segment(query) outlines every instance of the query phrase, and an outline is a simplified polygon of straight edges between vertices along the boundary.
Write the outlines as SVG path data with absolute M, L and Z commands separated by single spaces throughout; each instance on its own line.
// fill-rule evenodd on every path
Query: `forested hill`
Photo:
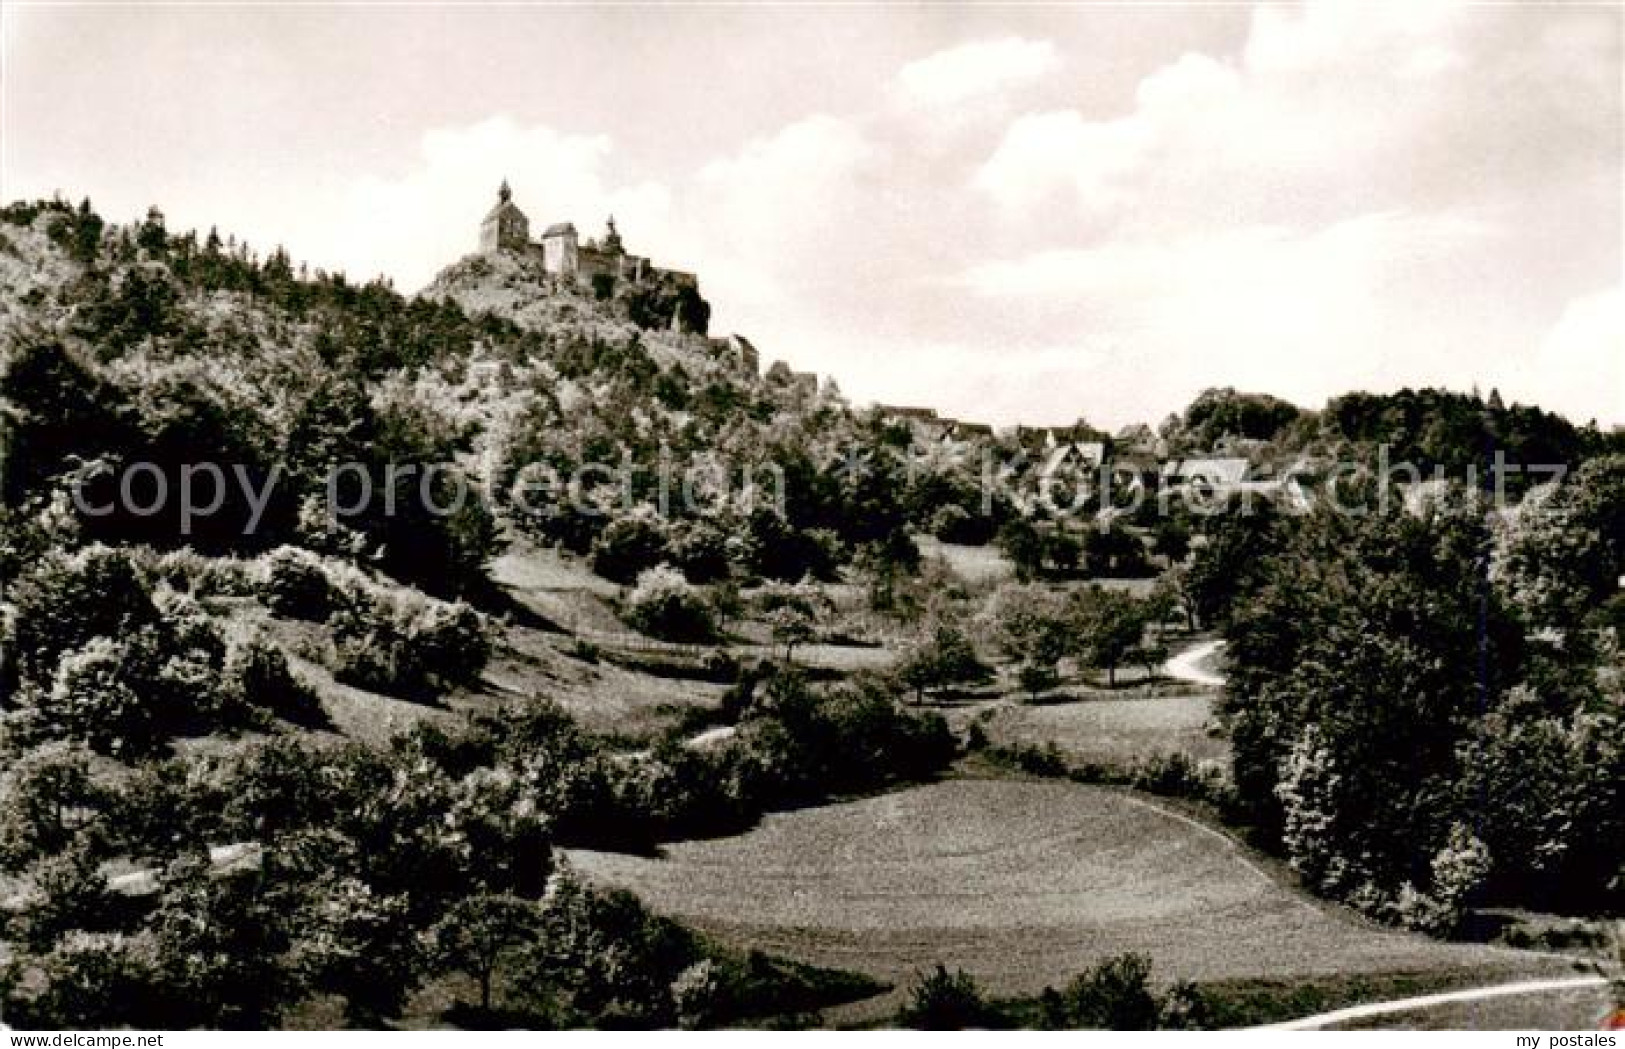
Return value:
M 369 564 L 441 596 L 474 593 L 504 525 L 582 554 L 610 548 L 617 577 L 668 561 L 699 582 L 731 569 L 747 578 L 828 577 L 854 560 L 887 571 L 914 565 L 911 532 L 985 543 L 1017 512 L 1004 490 L 984 501 L 981 453 L 990 450 L 1028 482 L 1049 454 L 1044 430 L 943 435 L 880 411 L 853 412 L 834 389 L 777 366 L 762 374 L 749 343 L 705 334 L 709 308 L 692 285 L 653 280 L 615 289 L 558 279 L 517 254 L 473 255 L 452 263 L 417 297 L 295 265 L 280 248 L 262 256 L 228 236 L 171 233 L 156 209 L 137 225 L 107 226 L 87 204 L 15 203 L 0 211 L 0 403 L 5 429 L 0 509 L 10 520 L 0 574 L 47 548 L 95 541 L 193 547 L 205 553 L 255 553 L 289 543 Z M 1164 456 L 1241 453 L 1260 465 L 1303 457 L 1374 464 L 1384 444 L 1390 461 L 1461 473 L 1502 449 L 1510 462 L 1576 464 L 1621 442 L 1538 409 L 1435 390 L 1346 395 L 1313 412 L 1261 395 L 1214 390 L 1162 425 L 1160 436 L 1141 426 L 1112 439 L 1081 422 L 1062 436 L 1142 449 L 1156 443 Z M 229 473 L 221 510 L 186 521 L 172 504 L 150 514 L 44 514 L 85 476 L 93 505 L 106 505 L 127 468 L 149 462 L 177 489 L 185 466 L 214 462 Z M 365 474 L 373 499 L 349 504 L 334 529 L 327 482 L 350 463 L 349 482 Z M 694 499 L 660 501 L 660 465 L 707 467 Z M 555 489 L 516 508 L 512 495 L 527 466 L 575 490 L 569 501 Z M 763 508 L 762 469 L 774 470 L 782 498 Z M 426 512 L 465 490 L 474 493 L 452 514 Z M 389 467 L 451 464 L 429 478 Z M 631 478 L 593 468 L 628 465 Z M 898 451 L 924 452 L 905 466 Z M 71 542 L 50 532 L 72 525 Z
M 820 390 L 778 369 L 761 378 L 743 342 L 670 329 L 677 309 L 692 329 L 708 310 L 690 288 L 605 296 L 553 280 L 514 258 L 475 256 L 452 265 L 419 297 L 294 265 L 281 249 L 262 256 L 227 236 L 171 233 L 156 209 L 139 225 L 107 226 L 88 205 L 13 204 L 0 213 L 0 380 L 7 430 L 3 501 L 13 519 L 12 558 L 26 558 L 18 532 L 50 525 L 39 513 L 77 473 L 98 478 L 90 501 L 100 506 L 122 463 L 151 462 L 177 485 L 183 465 L 210 462 L 238 469 L 258 487 L 280 469 L 266 506 L 256 508 L 231 485 L 224 511 L 186 523 L 177 514 L 78 516 L 79 539 L 189 546 L 213 553 L 260 551 L 290 542 L 328 553 L 360 553 L 398 577 L 438 593 L 462 593 L 477 585 L 518 466 L 541 462 L 566 479 L 587 463 L 637 465 L 634 500 L 653 499 L 645 486 L 662 454 L 680 466 L 707 455 L 737 476 L 757 464 L 774 461 L 788 474 L 788 521 L 801 542 L 759 519 L 751 549 L 732 551 L 770 576 L 824 572 L 868 543 L 898 541 L 903 521 L 886 485 L 846 492 L 827 472 L 855 443 L 873 444 L 874 426 L 851 413 L 830 386 Z M 430 485 L 442 504 L 465 482 L 483 495 L 448 517 L 421 512 L 417 477 L 400 477 L 394 513 L 384 513 L 385 470 L 391 464 L 457 463 Z M 325 483 L 336 467 L 359 463 L 372 477 L 376 503 L 327 528 Z M 528 516 L 518 523 L 577 550 L 589 550 L 609 515 L 562 512 Z M 749 519 L 748 493 L 735 484 L 707 505 L 706 518 L 728 528 Z M 585 486 L 585 501 L 610 507 L 625 496 L 619 478 L 596 478 Z M 693 543 L 720 541 L 721 527 Z

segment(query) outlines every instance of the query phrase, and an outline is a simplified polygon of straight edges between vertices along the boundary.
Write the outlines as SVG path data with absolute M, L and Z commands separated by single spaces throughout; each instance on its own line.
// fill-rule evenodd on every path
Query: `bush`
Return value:
M 715 633 L 711 606 L 702 593 L 686 581 L 681 573 L 667 564 L 641 572 L 627 603 L 627 620 L 636 628 L 657 638 L 680 642 L 703 642 L 711 639 Z
M 624 585 L 630 584 L 643 572 L 669 560 L 669 553 L 666 531 L 659 520 L 648 514 L 638 514 L 613 520 L 599 535 L 593 546 L 591 564 L 593 571 L 605 578 Z
M 159 614 L 128 553 L 97 544 L 71 554 L 52 553 L 19 580 L 9 595 L 13 605 L 10 633 L 24 679 L 40 684 L 48 683 L 62 654 L 79 648 L 97 637 L 120 637 L 158 620 Z
M 1138 762 L 1132 771 L 1131 782 L 1136 788 L 1164 796 L 1207 801 L 1222 807 L 1230 801 L 1230 793 L 1226 779 L 1219 768 L 1200 764 L 1183 753 L 1152 754 Z
M 260 638 L 233 647 L 228 654 L 223 677 L 234 699 L 246 708 L 263 711 L 298 724 L 311 725 L 320 721 L 322 714 L 319 698 L 291 672 L 284 652 Z
M 142 686 L 150 679 L 150 668 L 140 665 L 140 654 L 125 643 L 98 636 L 61 656 L 49 689 L 40 695 L 38 709 L 50 726 L 70 738 L 83 740 L 100 753 L 130 757 L 157 752 L 167 738 L 157 712 Z
M 23 994 L 8 994 L 8 1020 L 27 1029 L 56 1029 L 64 1026 L 93 1030 L 132 1025 L 143 1028 L 161 1028 L 168 1024 L 148 1005 L 154 980 L 151 937 L 126 937 L 121 935 L 72 932 L 46 954 L 35 959 L 38 976 Z
M 18 588 L 13 633 L 20 655 L 20 680 L 5 721 L 9 740 L 22 744 L 62 738 L 86 741 L 98 752 L 127 757 L 155 754 L 174 736 L 207 731 L 236 721 L 242 711 L 234 706 L 234 694 L 220 683 L 226 644 L 215 621 L 192 595 L 165 588 L 149 594 L 131 558 L 122 551 L 93 547 L 70 556 L 53 556 L 34 570 Z
M 987 1026 L 990 1012 L 974 979 L 960 969 L 950 973 L 940 962 L 932 974 L 917 977 L 910 991 L 910 1000 L 898 1019 L 903 1026 L 921 1030 L 959 1030 Z
M 1076 978 L 1066 991 L 1064 998 L 1070 1027 L 1112 1030 L 1153 1030 L 1158 1027 L 1162 1011 L 1161 1003 L 1150 987 L 1151 961 L 1143 955 L 1128 953 L 1104 961 Z
M 266 555 L 261 561 L 261 578 L 265 604 L 273 614 L 292 619 L 325 622 L 334 609 L 335 595 L 326 571 L 315 557 L 296 548 L 284 546 Z
M 210 557 L 189 548 L 181 548 L 143 559 L 146 573 L 154 585 L 160 584 L 197 598 L 212 597 L 253 597 L 259 582 L 250 562 L 228 557 Z
M 0 796 L 5 802 L 0 808 L 0 867 L 20 871 L 43 857 L 54 855 L 69 847 L 91 824 L 100 795 L 91 778 L 89 761 L 83 752 L 59 743 L 32 749 L 0 775 Z
M 440 690 L 475 681 L 489 656 L 492 642 L 482 617 L 466 604 L 449 604 L 413 595 L 398 597 L 380 593 L 350 598 L 330 620 L 333 631 L 331 664 L 337 679 L 364 689 L 415 699 L 428 699 Z

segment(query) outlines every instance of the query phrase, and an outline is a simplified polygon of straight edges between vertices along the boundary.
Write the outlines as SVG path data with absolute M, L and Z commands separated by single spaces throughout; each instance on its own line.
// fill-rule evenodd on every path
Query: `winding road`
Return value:
M 1206 668 L 1202 665 L 1223 647 L 1225 641 L 1216 639 L 1198 644 L 1170 657 L 1164 665 L 1163 672 L 1168 677 L 1207 687 L 1221 688 L 1225 682 L 1223 676 Z
M 1348 1007 L 1254 1029 L 1259 1030 L 1310 1030 L 1321 1029 L 1338 1024 L 1459 1003 L 1469 1003 L 1507 996 L 1546 993 L 1602 986 L 1608 982 L 1603 976 L 1588 976 L 1529 980 Z

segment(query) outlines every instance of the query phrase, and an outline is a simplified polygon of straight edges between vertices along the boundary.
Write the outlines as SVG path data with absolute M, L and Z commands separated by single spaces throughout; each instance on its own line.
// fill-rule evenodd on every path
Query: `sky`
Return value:
M 631 251 L 700 275 L 717 333 L 742 332 L 769 358 L 834 377 L 852 402 L 918 405 L 988 423 L 1155 423 L 1211 385 L 1269 392 L 1313 408 L 1342 391 L 1428 385 L 1481 389 L 1607 425 L 1625 424 L 1625 289 L 1622 285 L 1622 9 L 1617 6 L 1450 6 L 1381 0 L 1354 5 L 782 6 L 0 6 L 0 198 L 89 197 L 104 218 L 128 222 L 158 204 L 172 229 L 218 229 L 362 280 L 383 273 L 409 292 L 476 246 L 478 224 L 505 177 L 535 228 L 567 219 L 594 236 L 612 212 Z

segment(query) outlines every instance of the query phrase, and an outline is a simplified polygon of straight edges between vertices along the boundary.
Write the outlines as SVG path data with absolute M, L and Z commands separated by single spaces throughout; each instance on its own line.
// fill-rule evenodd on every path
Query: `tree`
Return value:
M 5 468 L 0 479 L 0 504 L 19 506 L 28 495 L 42 493 L 50 479 L 68 472 L 75 460 L 92 461 L 103 455 L 128 455 L 134 451 L 138 440 L 129 419 L 129 406 L 115 388 L 95 374 L 88 365 L 58 342 L 27 338 L 11 349 L 0 368 L 0 404 L 6 407 L 0 426 L 5 441 L 0 459 Z
M 1283 542 L 1285 530 L 1271 503 L 1264 502 L 1245 510 L 1231 509 L 1211 519 L 1210 526 L 1190 563 L 1181 576 L 1188 609 L 1197 621 L 1207 626 L 1224 625 L 1233 607 L 1258 588 L 1265 560 L 1279 549 Z
M 636 514 L 613 520 L 598 537 L 594 545 L 591 560 L 593 570 L 605 578 L 624 585 L 632 583 L 641 573 L 670 559 L 666 530 L 659 520 L 648 514 Z
M 500 970 L 512 961 L 516 951 L 536 936 L 541 919 L 534 903 L 507 895 L 479 894 L 458 901 L 434 927 L 432 937 L 437 957 L 444 963 L 473 977 L 478 984 L 481 1012 L 489 1012 L 492 1004 L 493 983 Z
M 154 967 L 164 1014 L 174 1026 L 262 1030 L 273 1026 L 297 998 L 297 979 L 289 964 L 288 918 L 292 902 L 282 887 L 270 882 L 261 871 L 214 872 L 207 852 L 195 852 L 170 864 L 160 877 L 161 900 L 149 923 L 154 945 Z
M 246 710 L 256 710 L 300 725 L 317 726 L 322 724 L 325 716 L 316 693 L 293 674 L 283 650 L 263 639 L 257 637 L 233 646 L 229 651 L 221 676 L 232 701 Z
M 1144 546 L 1138 536 L 1118 523 L 1112 522 L 1091 529 L 1086 533 L 1083 548 L 1089 574 L 1095 576 L 1127 577 L 1149 575 Z
M 1019 686 L 1028 693 L 1031 700 L 1036 702 L 1042 694 L 1054 688 L 1059 682 L 1059 675 L 1055 662 L 1025 662 L 1018 668 L 1017 677 Z
M 1586 688 L 1535 692 L 1527 705 L 1547 708 L 1536 716 L 1496 708 L 1542 660 L 1551 658 L 1483 580 L 1492 540 L 1482 501 L 1465 492 L 1447 492 L 1422 513 L 1339 514 L 1326 509 L 1295 520 L 1277 552 L 1258 565 L 1258 587 L 1234 607 L 1226 634 L 1230 666 L 1222 709 L 1232 734 L 1235 793 L 1255 825 L 1278 838 L 1287 856 L 1317 890 L 1392 919 L 1404 886 L 1430 889 L 1432 859 L 1448 844 L 1453 823 L 1471 825 L 1513 848 L 1547 848 L 1551 827 L 1528 809 L 1606 793 L 1589 786 L 1571 795 L 1561 782 L 1570 772 L 1536 767 L 1567 749 L 1546 730 L 1532 728 L 1543 717 L 1572 718 L 1599 681 L 1592 667 Z M 1617 870 L 1618 846 L 1587 849 L 1594 862 L 1610 851 Z M 1554 658 L 1589 661 L 1581 646 Z M 1505 748 L 1483 737 L 1510 729 Z M 1463 770 L 1466 759 L 1487 764 L 1475 774 Z M 1521 863 L 1490 846 L 1497 862 Z M 1590 830 L 1575 839 L 1604 839 Z
M 779 585 L 765 588 L 758 594 L 756 602 L 776 642 L 785 646 L 785 660 L 792 660 L 795 646 L 810 642 L 815 638 L 824 600 L 814 587 L 800 584 L 793 586 Z
M 744 604 L 738 584 L 730 579 L 724 579 L 711 587 L 709 601 L 716 633 L 721 636 L 726 636 L 729 625 L 744 612 Z
M 894 672 L 901 683 L 915 693 L 917 703 L 923 702 L 926 691 L 962 682 L 984 681 L 990 671 L 978 658 L 973 645 L 961 629 L 944 622 L 937 625 L 927 638 L 917 642 L 905 653 Z
M 1108 671 L 1108 687 L 1115 687 L 1115 669 L 1140 646 L 1146 626 L 1146 614 L 1143 602 L 1123 592 L 1092 587 L 1073 595 L 1068 612 L 1069 623 L 1073 632 L 1073 651 L 1090 666 L 1103 667 Z
M 1177 517 L 1160 518 L 1154 528 L 1151 549 L 1152 553 L 1167 559 L 1171 566 L 1184 561 L 1191 549 L 1191 536 L 1188 528 L 1184 521 Z
M 64 744 L 47 744 L 30 750 L 0 777 L 0 860 L 0 864 L 14 870 L 23 869 L 38 859 L 60 853 L 84 833 L 96 817 L 102 798 L 91 779 L 89 763 L 83 751 Z
M 979 617 L 1004 656 L 1017 662 L 1020 683 L 1034 698 L 1058 682 L 1057 665 L 1068 649 L 1067 626 L 1060 603 L 1052 593 L 1041 587 L 1028 584 L 1001 586 L 991 597 Z
M 1171 614 L 1176 612 L 1184 619 L 1187 630 L 1195 631 L 1197 627 L 1192 600 L 1187 588 L 1188 572 L 1184 565 L 1174 565 L 1162 573 L 1158 578 L 1149 599 L 1152 623 L 1162 623 Z
M 1483 887 L 1491 868 L 1491 856 L 1486 846 L 1466 825 L 1458 822 L 1452 825 L 1447 840 L 1434 856 L 1430 865 L 1432 877 L 1432 894 L 1440 909 L 1439 930 L 1446 933 L 1454 932 L 1459 926 L 1469 904 L 1473 902 Z
M 459 848 L 459 860 L 466 879 L 489 893 L 531 898 L 541 894 L 553 868 L 551 815 L 540 806 L 525 780 L 509 767 L 476 768 L 455 784 L 445 821 Z
M 1045 551 L 1045 546 L 1042 537 L 1031 521 L 1024 517 L 1014 517 L 1000 528 L 995 538 L 995 542 L 999 549 L 1012 563 L 1018 582 L 1029 582 L 1041 572 Z
M 96 751 L 111 755 L 138 756 L 160 750 L 168 736 L 167 727 L 147 692 L 151 682 L 150 667 L 143 666 L 139 648 L 104 637 L 94 638 L 76 650 L 63 654 L 49 690 L 40 697 L 39 710 L 48 724 L 72 738 L 85 741 Z
M 62 653 L 79 648 L 94 638 L 120 638 L 160 618 L 126 551 L 96 545 L 71 553 L 53 553 L 21 578 L 7 595 L 13 606 L 10 632 L 23 677 L 41 683 L 48 681 Z
M 379 893 L 358 877 L 308 874 L 303 884 L 306 905 L 300 909 L 294 930 L 293 959 L 297 971 L 313 988 L 342 997 L 347 1018 L 358 1027 L 376 1027 L 385 1018 L 398 1015 L 420 978 L 421 951 L 415 939 L 409 901 L 404 894 Z
M 1042 536 L 1040 561 L 1050 564 L 1056 573 L 1063 576 L 1070 575 L 1076 571 L 1084 557 L 1085 543 L 1061 528 L 1058 527 Z

